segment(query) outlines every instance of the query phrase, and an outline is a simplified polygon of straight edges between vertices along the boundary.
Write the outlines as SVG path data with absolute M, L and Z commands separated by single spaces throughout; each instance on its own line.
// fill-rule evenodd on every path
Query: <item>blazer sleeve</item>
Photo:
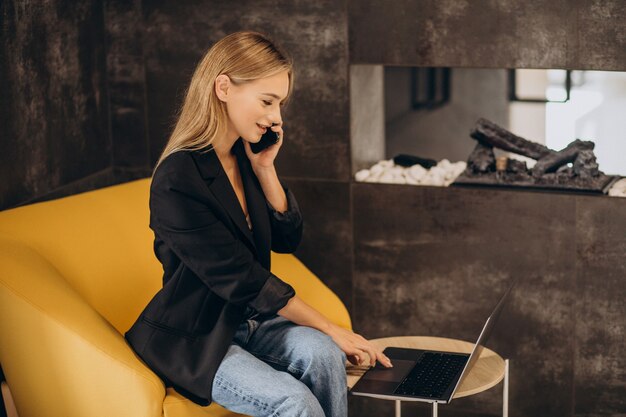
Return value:
M 282 213 L 278 211 L 266 200 L 267 207 L 270 213 L 270 221 L 272 237 L 272 243 L 271 250 L 277 253 L 293 253 L 298 247 L 302 237 L 303 227 L 303 221 L 301 212 L 295 197 L 291 191 L 280 181 L 281 185 L 285 192 L 288 204 L 288 210 Z
M 237 238 L 213 212 L 202 193 L 202 189 L 205 185 L 202 180 L 171 172 L 166 176 L 155 177 L 152 182 L 150 196 L 150 226 L 174 252 L 186 266 L 192 270 L 215 294 L 236 305 L 247 305 L 262 314 L 273 314 L 285 306 L 290 298 L 295 295 L 294 289 L 260 265 L 246 245 Z

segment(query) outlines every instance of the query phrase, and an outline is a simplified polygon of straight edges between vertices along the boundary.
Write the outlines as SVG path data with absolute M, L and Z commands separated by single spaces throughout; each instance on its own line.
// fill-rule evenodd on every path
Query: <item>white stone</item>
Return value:
M 449 160 L 447 159 L 442 159 L 437 165 L 437 166 L 446 170 L 448 170 L 451 166 L 451 164 Z
M 411 175 L 405 175 L 404 177 L 407 184 L 414 185 L 419 185 L 419 181 L 415 180 Z
M 456 175 L 457 176 L 461 174 L 466 169 L 467 165 L 467 163 L 463 161 L 460 161 L 454 164 L 454 168 Z
M 448 186 L 466 169 L 467 163 L 462 161 L 453 163 L 446 159 L 441 160 L 437 165 L 428 170 L 418 164 L 408 167 L 399 166 L 394 164 L 392 159 L 380 161 L 373 166 L 368 170 L 364 169 L 354 174 L 357 181 L 386 183 L 393 184 L 425 185 L 438 186 Z
M 361 169 L 363 170 L 359 170 L 355 175 L 355 179 L 360 182 L 365 181 L 365 179 L 369 177 L 370 173 L 371 172 L 367 169 Z
M 420 165 L 413 165 L 408 169 L 409 175 L 413 177 L 415 180 L 419 181 L 426 175 L 427 171 L 425 168 Z
M 435 166 L 430 169 L 428 173 L 429 177 L 439 177 L 443 180 L 446 176 L 447 173 L 446 170 L 438 166 Z
M 400 166 L 393 166 L 388 169 L 388 172 L 392 173 L 395 176 L 403 175 L 401 174 L 404 172 L 404 168 Z
M 377 180 L 381 183 L 394 183 L 394 178 L 392 174 L 388 172 L 386 172 Z
M 439 186 L 443 186 L 445 182 L 445 172 L 439 171 L 441 170 L 435 170 L 434 173 L 432 168 L 431 171 L 428 176 L 428 180 L 431 186 L 432 185 Z
M 608 193 L 609 196 L 620 197 L 626 197 L 626 178 L 622 178 L 614 184 L 611 188 Z
M 374 175 L 382 173 L 385 169 L 385 167 L 379 163 L 376 164 L 370 168 L 370 175 L 374 174 Z
M 376 173 L 374 172 L 370 169 L 370 174 L 367 179 L 366 181 L 371 182 L 377 182 L 380 177 L 384 172 L 385 171 L 380 171 Z

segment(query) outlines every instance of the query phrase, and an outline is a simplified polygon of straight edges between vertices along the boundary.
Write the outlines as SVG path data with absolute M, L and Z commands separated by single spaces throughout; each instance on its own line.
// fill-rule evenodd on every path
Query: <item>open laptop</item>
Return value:
M 475 364 L 483 349 L 517 280 L 513 280 L 486 321 L 471 353 L 472 354 L 445 352 L 405 348 L 388 347 L 383 352 L 392 360 L 393 368 L 386 368 L 378 363 L 375 367 L 369 368 L 351 390 L 352 395 L 356 395 L 387 399 L 409 401 L 421 401 L 443 403 L 449 403 L 463 380 Z

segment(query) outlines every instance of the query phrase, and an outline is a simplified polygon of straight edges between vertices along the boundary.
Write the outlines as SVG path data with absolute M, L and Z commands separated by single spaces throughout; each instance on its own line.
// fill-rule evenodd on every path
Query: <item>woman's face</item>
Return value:
M 274 75 L 238 85 L 229 82 L 226 76 L 220 75 L 216 81 L 216 91 L 220 100 L 226 102 L 228 116 L 229 136 L 241 137 L 249 142 L 254 143 L 258 142 L 267 129 L 273 124 L 282 124 L 281 111 L 282 102 L 288 94 L 289 84 L 288 72 L 285 70 Z

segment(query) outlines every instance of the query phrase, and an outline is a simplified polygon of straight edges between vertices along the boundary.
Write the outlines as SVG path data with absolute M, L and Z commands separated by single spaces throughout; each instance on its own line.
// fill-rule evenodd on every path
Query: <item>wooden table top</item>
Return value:
M 504 378 L 505 368 L 505 363 L 502 357 L 488 348 L 484 348 L 478 360 L 456 392 L 453 398 L 459 398 L 475 394 L 486 390 L 496 385 Z M 370 342 L 381 349 L 388 347 L 400 347 L 450 352 L 471 353 L 474 343 L 455 339 L 423 336 L 403 336 L 375 339 L 371 339 Z M 350 364 L 347 368 L 348 388 L 351 389 L 369 367 L 365 366 L 355 366 Z

